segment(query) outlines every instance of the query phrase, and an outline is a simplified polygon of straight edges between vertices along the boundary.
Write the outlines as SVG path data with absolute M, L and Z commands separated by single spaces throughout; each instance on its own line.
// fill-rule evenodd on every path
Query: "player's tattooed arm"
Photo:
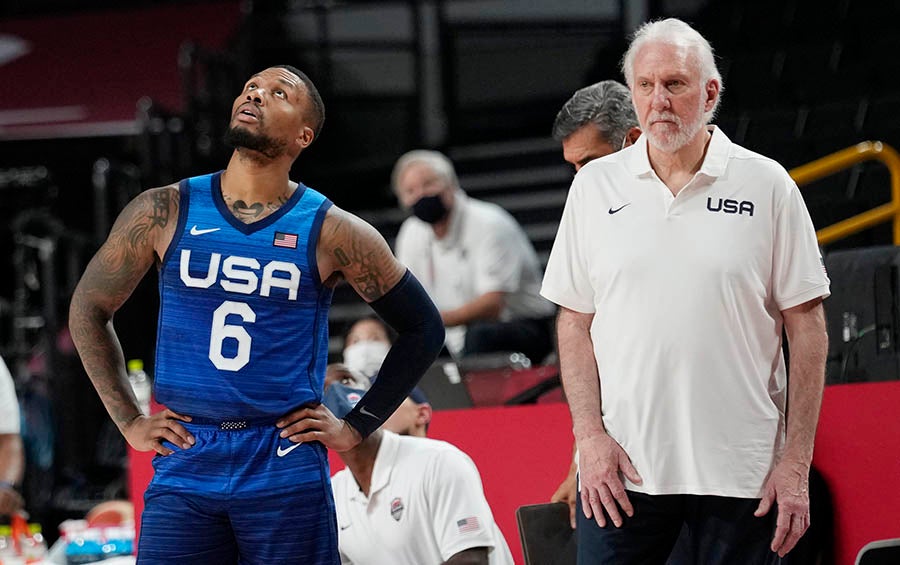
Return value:
M 339 272 L 367 303 L 379 299 L 399 282 L 407 268 L 397 261 L 381 234 L 366 222 L 355 216 L 334 206 L 328 212 L 322 227 L 317 254 L 322 268 L 320 272 L 324 280 L 330 277 L 333 272 Z
M 114 422 L 121 430 L 140 413 L 138 406 L 127 380 L 123 353 L 112 325 L 112 317 L 130 295 L 152 265 L 162 256 L 177 222 L 179 199 L 177 186 L 146 190 L 128 204 L 116 221 L 106 241 L 91 260 L 76 288 L 70 305 L 69 320 L 70 331 L 86 371 Z

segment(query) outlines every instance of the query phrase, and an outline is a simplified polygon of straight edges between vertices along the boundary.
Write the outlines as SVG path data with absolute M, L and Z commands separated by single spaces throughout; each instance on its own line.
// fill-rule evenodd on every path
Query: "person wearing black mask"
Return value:
M 469 198 L 461 188 L 452 163 L 445 155 L 435 151 L 415 150 L 401 156 L 393 168 L 392 187 L 401 206 L 412 214 L 401 226 L 395 245 L 397 255 L 421 281 L 440 311 L 447 331 L 446 345 L 451 354 L 458 357 L 481 353 L 514 351 L 523 353 L 534 363 L 539 363 L 553 348 L 549 321 L 556 308 L 538 294 L 542 272 L 535 250 L 521 227 L 511 215 L 497 205 Z

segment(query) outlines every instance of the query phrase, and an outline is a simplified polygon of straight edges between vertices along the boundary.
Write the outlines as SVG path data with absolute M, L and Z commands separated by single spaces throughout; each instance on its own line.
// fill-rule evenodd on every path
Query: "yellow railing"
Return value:
M 895 245 L 900 245 L 900 154 L 890 146 L 879 141 L 866 141 L 790 170 L 790 174 L 799 187 L 864 161 L 871 160 L 879 160 L 888 167 L 891 178 L 891 202 L 872 209 L 818 230 L 817 237 L 820 245 L 824 245 L 865 230 L 869 228 L 893 220 L 893 237 Z

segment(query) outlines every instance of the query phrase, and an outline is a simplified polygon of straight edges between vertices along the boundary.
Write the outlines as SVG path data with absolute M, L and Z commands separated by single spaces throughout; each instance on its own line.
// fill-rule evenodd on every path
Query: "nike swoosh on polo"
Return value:
M 196 236 L 202 235 L 218 231 L 222 228 L 198 229 L 197 225 L 195 225 L 190 229 L 190 234 Z
M 302 442 L 296 443 L 286 448 L 278 447 L 276 453 L 278 457 L 283 457 L 295 449 L 302 445 Z
M 609 208 L 608 212 L 610 215 L 614 214 L 618 212 L 629 205 L 630 205 L 630 202 L 614 209 L 613 208 Z

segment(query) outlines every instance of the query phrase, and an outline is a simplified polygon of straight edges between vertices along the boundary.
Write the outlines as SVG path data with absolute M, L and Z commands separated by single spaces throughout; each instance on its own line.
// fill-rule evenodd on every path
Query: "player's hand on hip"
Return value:
M 296 443 L 315 441 L 320 442 L 330 449 L 340 452 L 350 450 L 362 441 L 362 436 L 344 420 L 336 418 L 324 405 L 320 404 L 314 407 L 306 407 L 298 409 L 284 416 L 276 422 L 276 426 L 282 430 L 280 434 L 281 438 L 287 438 Z
M 179 421 L 190 422 L 192 417 L 179 414 L 169 409 L 165 409 L 150 416 L 139 415 L 124 426 L 123 434 L 130 445 L 138 451 L 154 451 L 165 457 L 175 451 L 165 446 L 162 442 L 166 441 L 183 449 L 188 449 L 195 444 L 195 439 Z
M 576 525 L 576 505 L 578 493 L 577 490 L 577 478 L 575 466 L 572 465 L 566 477 L 553 494 L 550 500 L 552 502 L 565 502 L 569 507 L 570 526 L 575 529 Z
M 586 438 L 578 443 L 580 466 L 580 495 L 585 517 L 589 519 L 594 518 L 600 527 L 606 527 L 606 520 L 603 511 L 605 509 L 614 525 L 619 528 L 623 522 L 619 508 L 629 517 L 633 515 L 634 511 L 619 475 L 620 471 L 631 483 L 641 484 L 642 480 L 624 450 L 613 438 L 606 434 Z
M 809 467 L 805 464 L 787 460 L 782 460 L 774 467 L 765 484 L 761 501 L 754 515 L 758 517 L 766 515 L 770 510 L 773 504 L 777 503 L 776 529 L 770 549 L 782 557 L 792 550 L 810 525 L 809 478 Z

